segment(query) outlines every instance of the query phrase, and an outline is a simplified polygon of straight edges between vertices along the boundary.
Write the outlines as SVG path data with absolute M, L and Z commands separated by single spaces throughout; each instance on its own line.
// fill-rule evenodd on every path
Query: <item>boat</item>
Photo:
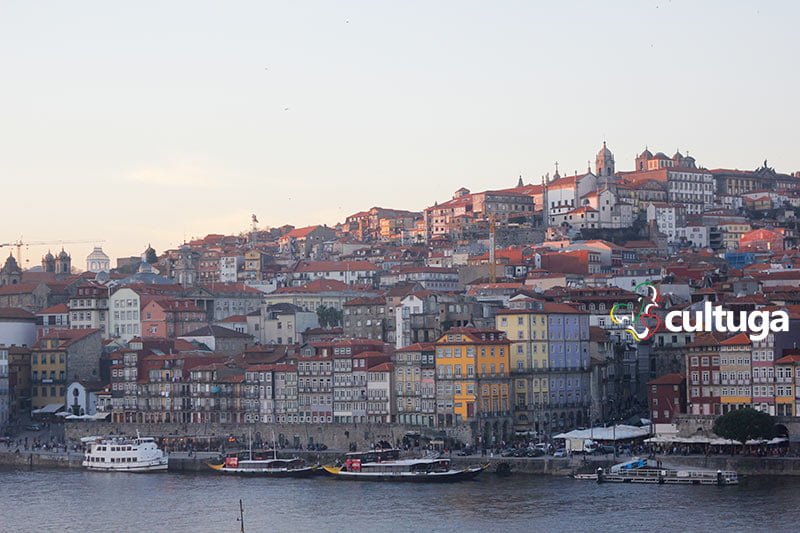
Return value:
M 453 468 L 450 459 L 438 458 L 400 459 L 400 449 L 384 449 L 365 452 L 354 452 L 346 454 L 344 464 L 340 466 L 324 466 L 324 471 L 337 479 L 371 481 L 422 482 L 453 482 L 473 479 L 489 466 L 488 464 L 459 468 Z
M 613 466 L 609 469 L 598 468 L 594 473 L 577 473 L 573 477 L 580 480 L 590 480 L 599 483 L 613 482 L 622 483 L 677 484 L 706 485 L 738 485 L 738 474 L 734 471 L 700 469 L 690 467 L 653 465 L 651 460 L 635 457 L 630 460 Z
M 274 447 L 275 440 L 273 431 L 273 450 L 252 450 L 252 436 L 249 432 L 248 449 L 228 452 L 221 464 L 207 463 L 210 468 L 221 473 L 244 476 L 265 477 L 307 477 L 315 474 L 318 470 L 318 465 L 307 465 L 301 458 L 283 459 L 278 459 L 277 451 Z
M 138 433 L 135 438 L 122 436 L 110 437 L 97 437 L 86 443 L 86 449 L 82 466 L 92 471 L 121 472 L 151 472 L 166 471 L 168 467 L 168 455 L 158 448 L 154 438 L 150 437 L 140 437 Z
M 221 473 L 245 476 L 266 477 L 307 477 L 313 475 L 319 468 L 315 465 L 307 465 L 304 460 L 299 458 L 285 459 L 278 459 L 276 450 L 240 450 L 228 452 L 221 464 L 207 463 L 210 468 Z

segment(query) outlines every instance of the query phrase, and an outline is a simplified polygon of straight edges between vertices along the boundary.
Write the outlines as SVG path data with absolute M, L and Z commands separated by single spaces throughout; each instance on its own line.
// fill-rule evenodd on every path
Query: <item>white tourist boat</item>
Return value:
M 168 455 L 158 448 L 154 438 L 150 437 L 142 437 L 138 435 L 134 438 L 121 436 L 117 437 L 98 437 L 86 443 L 86 451 L 82 465 L 89 470 L 98 471 L 131 472 L 147 472 L 166 471 L 168 467 Z

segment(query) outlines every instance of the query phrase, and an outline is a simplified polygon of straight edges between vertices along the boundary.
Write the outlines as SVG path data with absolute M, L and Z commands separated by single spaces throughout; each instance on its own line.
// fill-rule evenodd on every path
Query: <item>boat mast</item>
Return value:
M 271 429 L 272 437 L 273 445 L 272 443 L 273 451 L 273 456 L 274 460 L 277 460 L 277 444 L 275 438 L 274 429 Z
M 243 533 L 245 532 L 243 514 L 243 504 L 241 499 L 239 500 L 240 506 L 240 515 L 238 519 L 236 520 L 240 522 L 240 532 Z
M 253 458 L 252 453 L 252 429 L 250 428 L 248 432 L 249 450 L 249 460 L 251 460 L 251 462 Z

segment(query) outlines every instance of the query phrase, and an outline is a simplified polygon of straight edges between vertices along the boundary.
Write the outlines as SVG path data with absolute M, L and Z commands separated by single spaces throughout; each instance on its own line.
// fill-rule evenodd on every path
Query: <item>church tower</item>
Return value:
M 56 260 L 52 253 L 49 251 L 42 259 L 42 268 L 44 272 L 51 273 L 55 273 L 56 269 Z
M 602 148 L 598 153 L 596 157 L 596 175 L 599 177 L 610 177 L 615 175 L 615 165 L 613 153 L 607 148 L 605 140 Z
M 0 271 L 0 286 L 9 285 L 16 285 L 21 283 L 22 275 L 22 271 L 13 255 L 9 253 L 9 255 Z
M 55 267 L 55 273 L 58 275 L 71 275 L 71 256 L 62 248 L 61 252 L 58 254 Z

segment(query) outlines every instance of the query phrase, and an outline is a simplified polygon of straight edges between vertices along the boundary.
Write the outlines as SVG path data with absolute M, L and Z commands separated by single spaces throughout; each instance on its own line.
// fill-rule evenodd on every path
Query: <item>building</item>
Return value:
M 655 221 L 659 231 L 667 236 L 668 242 L 672 243 L 679 240 L 678 233 L 678 228 L 683 226 L 683 210 L 680 206 L 668 204 L 664 202 L 650 202 L 647 208 L 647 222 Z
M 206 324 L 206 313 L 190 299 L 178 299 L 167 298 L 163 299 L 154 299 L 145 304 L 142 310 L 141 322 L 142 326 L 142 337 L 174 338 L 179 337 L 199 328 Z
M 0 271 L 0 287 L 11 285 L 17 285 L 21 283 L 22 275 L 22 271 L 13 255 L 10 252 L 9 255 Z
M 10 419 L 12 408 L 11 387 L 9 377 L 9 365 L 10 361 L 9 352 L 9 348 L 0 344 L 0 434 L 4 434 Z
M 329 240 L 335 239 L 336 235 L 334 230 L 325 226 L 317 225 L 301 228 L 297 228 L 293 229 L 279 238 L 280 251 L 293 257 L 304 258 L 308 258 L 312 256 L 312 252 L 323 243 Z
M 52 329 L 69 329 L 69 308 L 67 304 L 61 303 L 41 310 L 36 313 L 36 340 L 45 335 Z
M 7 346 L 8 358 L 9 402 L 10 418 L 15 419 L 26 414 L 30 411 L 31 401 L 31 347 Z
M 368 423 L 377 423 L 382 424 L 395 422 L 396 416 L 394 386 L 394 365 L 390 362 L 380 362 L 376 364 L 370 364 L 367 368 L 367 411 L 366 415 Z
M 263 305 L 258 318 L 258 336 L 260 344 L 300 344 L 303 340 L 302 336 L 306 330 L 319 327 L 319 319 L 315 310 L 306 310 L 290 303 L 277 303 L 279 304 Z
M 741 333 L 720 342 L 720 401 L 722 414 L 745 407 L 750 407 L 752 402 L 752 343 L 748 335 Z
M 0 308 L 0 345 L 13 346 L 32 346 L 36 338 L 36 315 L 24 309 L 18 308 Z
M 243 353 L 248 346 L 253 345 L 254 340 L 251 335 L 220 326 L 214 325 L 204 325 L 198 329 L 192 330 L 178 336 L 178 338 L 189 342 L 196 343 L 201 349 L 206 348 L 211 351 L 216 353 L 233 355 Z
M 411 265 L 404 265 L 395 267 L 380 276 L 380 287 L 390 287 L 404 283 L 417 283 L 427 290 L 442 291 L 458 291 L 463 289 L 459 279 L 458 270 L 453 268 L 421 266 Z
M 394 378 L 396 401 L 396 421 L 401 424 L 428 427 L 434 427 L 436 423 L 436 383 L 435 360 L 435 345 L 431 343 L 416 343 L 397 350 L 394 359 Z
M 107 337 L 108 329 L 108 298 L 109 291 L 107 287 L 96 283 L 84 283 L 77 286 L 74 295 L 68 300 L 69 316 L 69 327 L 73 329 L 99 329 L 103 338 Z
M 376 283 L 378 267 L 367 261 L 301 261 L 290 270 L 289 275 L 292 286 L 302 286 L 311 281 L 322 279 L 341 282 L 350 285 L 357 285 L 371 287 Z
M 509 431 L 508 418 L 511 408 L 509 341 L 503 331 L 481 330 L 473 328 L 452 328 L 436 340 L 437 425 L 443 427 L 475 422 L 488 424 L 485 438 L 502 439 L 501 427 L 494 422 L 502 422 L 502 433 Z
M 86 382 L 76 381 L 69 384 L 66 394 L 65 401 L 68 411 L 72 414 L 77 416 L 90 415 L 95 415 L 98 411 L 97 407 L 99 402 L 98 397 L 105 389 L 104 383 L 96 382 Z
M 511 344 L 510 360 L 513 384 L 515 417 L 516 428 L 547 434 L 585 425 L 590 419 L 591 394 L 589 345 L 590 341 L 589 314 L 567 304 L 545 302 L 534 305 L 534 309 L 515 309 L 499 311 L 496 318 L 497 329 L 504 331 Z
M 329 280 L 316 280 L 299 287 L 282 287 L 272 293 L 263 295 L 264 304 L 271 305 L 282 303 L 288 303 L 309 311 L 315 311 L 321 307 L 331 307 L 342 311 L 344 303 L 358 297 L 374 297 L 378 295 L 376 291 L 358 289 L 339 281 Z
M 96 329 L 73 329 L 69 330 L 53 330 L 35 343 L 31 355 L 31 408 L 36 409 L 52 404 L 65 404 L 67 383 L 78 380 L 95 381 L 99 378 L 99 365 L 102 348 L 100 331 Z
M 720 392 L 720 352 L 721 344 L 715 335 L 709 333 L 696 336 L 693 342 L 688 346 L 687 359 L 687 369 L 688 381 L 687 385 L 688 403 L 688 413 L 695 415 L 722 415 Z
M 86 263 L 86 271 L 96 273 L 103 272 L 110 272 L 111 269 L 109 256 L 103 252 L 102 247 L 94 247 L 93 251 L 87 256 Z
M 113 292 L 109 297 L 108 303 L 109 307 L 109 324 L 108 329 L 110 338 L 118 338 L 127 341 L 137 336 L 141 335 L 141 315 L 140 317 L 141 298 L 139 293 L 131 288 L 123 287 Z
M 343 306 L 343 316 L 342 323 L 344 335 L 351 338 L 363 338 L 387 341 L 387 303 L 384 296 L 376 297 L 361 297 L 345 302 Z
M 686 377 L 679 373 L 669 373 L 661 376 L 648 382 L 648 402 L 651 422 L 655 424 L 672 424 L 676 416 L 686 412 Z

